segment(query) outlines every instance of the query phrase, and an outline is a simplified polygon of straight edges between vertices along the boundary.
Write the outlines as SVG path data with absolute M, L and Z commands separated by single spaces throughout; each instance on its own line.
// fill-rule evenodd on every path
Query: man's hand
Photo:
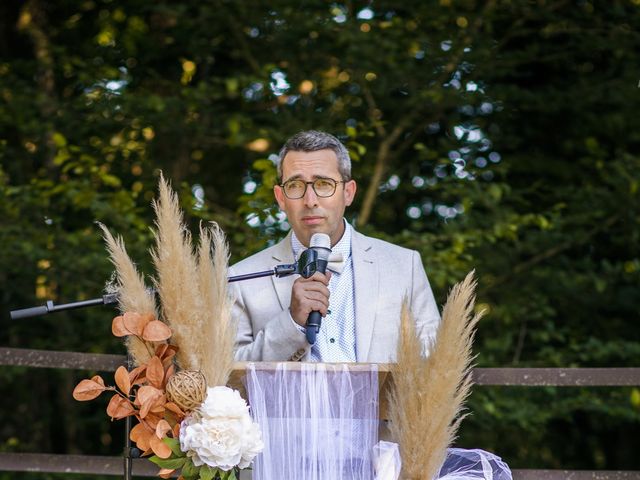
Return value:
M 313 311 L 319 311 L 323 317 L 326 316 L 329 305 L 329 292 L 328 285 L 332 273 L 327 271 L 326 274 L 318 272 L 314 273 L 311 277 L 307 278 L 300 277 L 293 283 L 290 310 L 291 316 L 296 323 L 301 326 L 305 327 L 309 314 Z

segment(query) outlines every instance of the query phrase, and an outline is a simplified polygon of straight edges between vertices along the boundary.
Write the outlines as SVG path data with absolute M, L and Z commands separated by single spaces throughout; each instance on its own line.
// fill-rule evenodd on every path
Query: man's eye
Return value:
M 286 187 L 289 190 L 293 190 L 291 191 L 297 190 L 303 188 L 304 184 L 302 182 L 298 181 L 292 181 L 287 184 Z
M 329 180 L 323 179 L 319 179 L 315 181 L 315 184 L 316 188 L 328 188 L 332 187 L 332 182 Z

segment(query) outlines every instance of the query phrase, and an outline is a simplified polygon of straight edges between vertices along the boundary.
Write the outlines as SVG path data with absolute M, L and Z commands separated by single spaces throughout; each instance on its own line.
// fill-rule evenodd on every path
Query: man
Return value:
M 236 275 L 272 269 L 275 265 L 292 263 L 308 247 L 311 236 L 319 231 L 330 236 L 332 252 L 342 254 L 342 264 L 326 274 L 317 272 L 307 280 L 297 275 L 283 278 L 267 277 L 233 284 L 236 296 L 232 314 L 238 323 L 236 360 L 257 361 L 391 362 L 395 360 L 402 302 L 407 298 L 422 338 L 433 338 L 440 316 L 418 253 L 356 232 L 343 217 L 345 208 L 353 203 L 357 188 L 351 176 L 351 163 L 348 152 L 339 140 L 325 132 L 307 131 L 298 133 L 287 141 L 280 152 L 277 167 L 280 184 L 274 187 L 274 194 L 279 206 L 286 214 L 292 230 L 284 240 L 234 265 L 229 274 Z M 311 311 L 319 311 L 323 316 L 322 325 L 315 344 L 311 347 L 306 340 L 304 326 Z

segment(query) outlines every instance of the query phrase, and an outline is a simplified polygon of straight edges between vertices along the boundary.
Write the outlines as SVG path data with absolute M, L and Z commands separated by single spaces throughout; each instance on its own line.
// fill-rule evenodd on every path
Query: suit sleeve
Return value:
M 244 297 L 245 291 L 236 283 L 232 289 L 235 297 L 232 313 L 232 317 L 237 323 L 237 328 L 235 358 L 238 361 L 281 361 L 298 360 L 305 354 L 308 347 L 305 336 L 295 325 L 290 316 L 288 310 L 279 311 L 266 321 L 261 329 L 255 326 L 259 321 L 260 316 L 265 316 L 264 312 L 252 311 L 257 309 L 251 307 L 249 301 Z
M 412 251 L 412 273 L 411 310 L 416 320 L 416 324 L 419 336 L 426 346 L 435 340 L 437 329 L 440 322 L 440 313 L 437 305 L 418 251 Z

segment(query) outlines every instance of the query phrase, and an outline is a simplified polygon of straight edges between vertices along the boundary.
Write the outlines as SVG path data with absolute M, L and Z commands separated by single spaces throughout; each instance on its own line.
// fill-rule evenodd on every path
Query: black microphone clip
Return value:
M 315 272 L 320 270 L 318 263 L 319 261 L 323 261 L 318 259 L 318 252 L 311 248 L 310 248 L 303 251 L 300 256 L 297 263 L 297 269 L 296 273 L 300 274 L 302 277 L 307 278 L 311 277 Z

